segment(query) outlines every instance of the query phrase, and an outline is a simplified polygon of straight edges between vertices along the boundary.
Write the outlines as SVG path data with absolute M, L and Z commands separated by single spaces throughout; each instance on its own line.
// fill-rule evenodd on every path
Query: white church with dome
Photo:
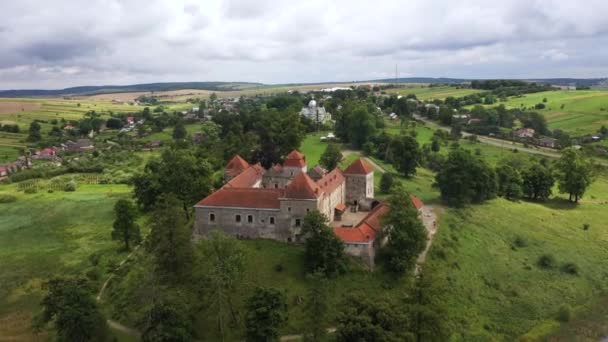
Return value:
M 301 111 L 300 110 L 300 115 L 304 116 L 316 122 L 321 123 L 325 123 L 331 121 L 331 117 L 330 113 L 327 113 L 324 107 L 317 106 L 317 102 L 313 99 L 308 103 L 308 107 L 303 107 Z

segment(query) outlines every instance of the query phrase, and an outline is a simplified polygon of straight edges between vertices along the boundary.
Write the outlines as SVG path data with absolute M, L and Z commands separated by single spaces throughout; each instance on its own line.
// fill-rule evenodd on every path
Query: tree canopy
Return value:
M 556 163 L 556 167 L 559 190 L 560 192 L 569 194 L 569 200 L 576 203 L 581 199 L 589 186 L 590 186 L 594 179 L 593 168 L 593 164 L 583 156 L 581 152 L 572 148 L 564 149 L 561 157 Z
M 261 342 L 274 341 L 278 340 L 279 334 L 279 330 L 288 320 L 286 297 L 284 293 L 277 289 L 259 287 L 255 289 L 253 294 L 247 301 L 246 307 L 247 311 L 246 320 L 246 340 L 252 342 Z
M 328 225 L 328 218 L 317 210 L 313 210 L 306 215 L 302 227 L 302 234 L 306 237 L 305 248 L 305 260 L 307 271 L 312 273 L 318 271 L 325 273 L 327 275 L 335 275 L 343 271 L 345 259 L 344 248 L 344 244 L 334 233 L 332 229 Z

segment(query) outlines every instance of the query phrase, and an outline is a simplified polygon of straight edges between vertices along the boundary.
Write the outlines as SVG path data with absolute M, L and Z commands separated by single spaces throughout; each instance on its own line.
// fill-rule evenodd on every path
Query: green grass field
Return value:
M 41 298 L 41 284 L 51 277 L 58 275 L 63 276 L 81 274 L 93 268 L 89 260 L 90 255 L 97 253 L 102 256 L 98 267 L 101 280 L 106 276 L 111 263 L 116 263 L 126 255 L 119 250 L 119 245 L 110 239 L 110 235 L 113 218 L 113 205 L 117 199 L 129 197 L 130 188 L 123 185 L 80 185 L 76 192 L 68 193 L 61 191 L 50 193 L 25 194 L 16 191 L 16 185 L 0 185 L 0 195 L 12 195 L 17 197 L 17 201 L 10 203 L 0 203 L 0 284 L 0 337 L 18 340 L 30 340 L 34 339 L 30 329 L 32 316 L 39 310 L 39 302 Z
M 543 103 L 543 99 L 547 98 L 546 108 L 538 111 L 544 114 L 547 119 L 550 129 L 561 129 L 575 136 L 593 133 L 598 131 L 602 125 L 608 125 L 608 91 L 604 90 L 590 90 L 572 91 L 561 90 L 559 91 L 551 91 L 525 95 L 521 97 L 511 97 L 504 104 L 509 108 L 530 108 L 539 103 Z
M 608 270 L 602 261 L 608 259 L 608 232 L 605 228 L 605 223 L 608 218 L 608 178 L 604 174 L 593 185 L 583 201 L 577 206 L 567 203 L 562 195 L 545 203 L 515 202 L 498 199 L 460 211 L 448 209 L 441 219 L 439 231 L 427 265 L 427 271 L 442 277 L 449 283 L 450 291 L 445 293 L 443 298 L 448 309 L 448 318 L 457 340 L 513 340 L 522 334 L 533 339 L 549 333 L 560 325 L 556 320 L 558 311 L 563 304 L 575 308 L 599 301 L 603 291 L 608 290 Z M 555 267 L 547 270 L 537 267 L 537 260 L 543 254 L 551 254 L 556 260 Z M 575 263 L 580 271 L 578 275 L 567 274 L 559 270 L 567 262 Z M 527 246 L 517 247 L 515 238 L 520 238 Z M 582 229 L 585 223 L 591 224 L 588 230 Z
M 408 87 L 389 89 L 385 92 L 389 94 L 396 94 L 404 96 L 411 94 L 415 94 L 419 100 L 432 100 L 437 99 L 442 100 L 448 97 L 461 97 L 481 92 L 482 90 L 464 88 L 460 89 L 453 87 L 446 86 L 436 87 L 432 87 L 416 85 L 406 86 Z

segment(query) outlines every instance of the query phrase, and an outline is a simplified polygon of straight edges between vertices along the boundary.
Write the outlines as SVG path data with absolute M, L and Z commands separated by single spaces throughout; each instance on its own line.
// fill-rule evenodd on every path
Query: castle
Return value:
M 328 172 L 317 165 L 308 171 L 305 156 L 295 149 L 286 158 L 283 164 L 275 164 L 269 169 L 265 169 L 259 164 L 251 165 L 237 154 L 226 166 L 224 176 L 226 182 L 224 186 L 200 201 L 195 206 L 195 216 L 194 235 L 202 236 L 213 230 L 220 230 L 240 238 L 264 238 L 290 242 L 299 242 L 303 240 L 301 229 L 305 215 L 312 210 L 317 210 L 327 217 L 337 236 L 344 241 L 347 253 L 363 258 L 366 263 L 373 265 L 373 259 L 377 246 L 381 243 L 375 239 L 381 229 L 380 218 L 388 209 L 387 205 L 374 200 L 374 168 L 362 159 L 357 159 L 343 171 L 338 167 Z

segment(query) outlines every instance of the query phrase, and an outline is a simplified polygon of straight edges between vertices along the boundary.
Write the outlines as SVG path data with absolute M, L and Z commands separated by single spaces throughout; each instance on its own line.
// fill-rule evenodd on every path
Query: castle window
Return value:
M 310 209 L 308 208 L 307 207 L 306 212 L 309 213 Z
M 300 227 L 301 225 L 301 220 L 299 219 L 295 219 L 295 225 L 296 227 Z
M 241 215 L 236 215 L 235 217 L 235 221 L 238 223 L 242 222 L 241 221 Z
M 253 223 L 253 217 L 252 215 L 248 215 L 247 218 L 248 223 Z
M 291 212 L 291 207 L 288 207 L 288 212 Z
M 278 183 L 274 183 L 274 187 L 275 189 L 278 188 Z
M 215 215 L 214 213 L 210 213 L 209 217 L 209 221 L 211 222 L 215 222 Z
M 275 224 L 275 219 L 274 217 L 270 217 L 269 220 L 270 224 L 273 225 Z

